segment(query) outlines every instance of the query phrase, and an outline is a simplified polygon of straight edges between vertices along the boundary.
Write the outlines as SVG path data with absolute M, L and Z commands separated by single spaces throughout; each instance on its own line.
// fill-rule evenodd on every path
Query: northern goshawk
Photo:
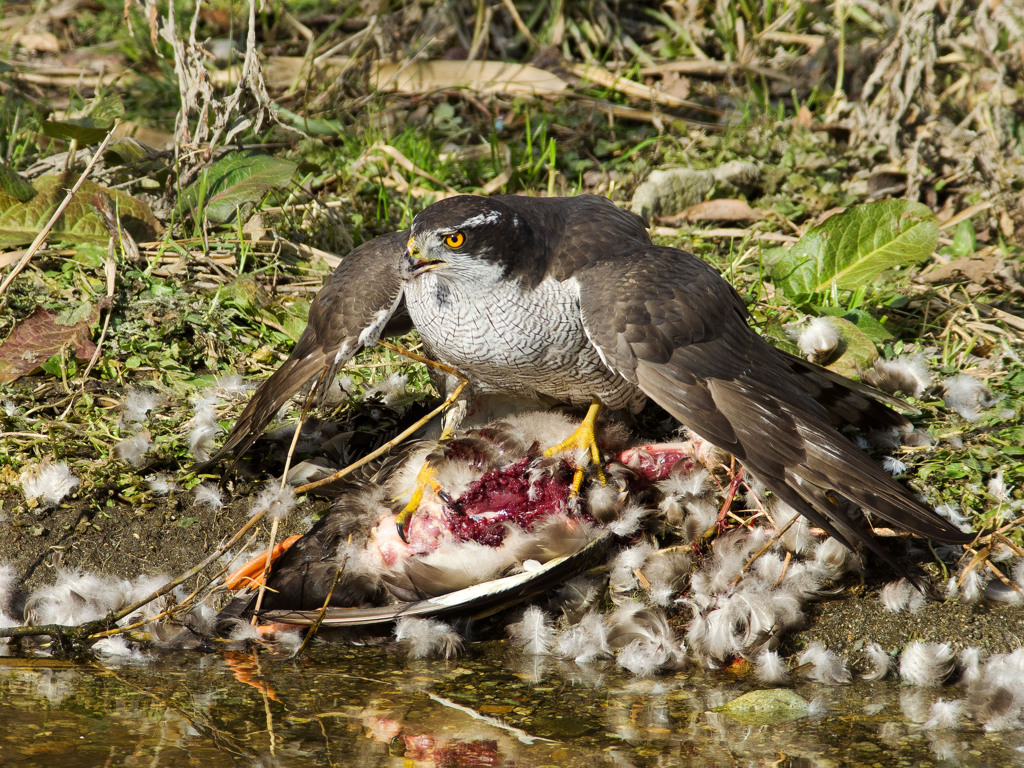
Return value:
M 288 361 L 258 389 L 216 457 L 247 450 L 281 405 L 314 374 L 334 372 L 363 347 L 392 332 L 415 326 L 429 355 L 464 374 L 474 395 L 534 396 L 579 405 L 598 402 L 612 409 L 638 410 L 648 397 L 712 444 L 731 453 L 776 496 L 850 547 L 859 540 L 886 560 L 891 559 L 849 509 L 853 504 L 902 529 L 943 542 L 963 544 L 974 539 L 919 501 L 836 429 L 846 423 L 866 430 L 907 427 L 907 419 L 887 406 L 881 394 L 771 346 L 751 328 L 741 296 L 708 264 L 683 250 L 653 245 L 641 218 L 600 197 L 541 198 L 467 195 L 442 200 L 416 214 L 410 230 L 387 235 L 353 250 L 333 273 L 311 307 L 309 324 Z

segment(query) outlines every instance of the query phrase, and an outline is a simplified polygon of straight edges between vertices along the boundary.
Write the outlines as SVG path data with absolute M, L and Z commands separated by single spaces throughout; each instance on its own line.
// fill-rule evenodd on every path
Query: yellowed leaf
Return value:
M 419 93 L 442 89 L 466 89 L 488 93 L 502 93 L 514 95 L 531 95 L 561 93 L 568 87 L 565 81 L 550 72 L 528 65 L 489 61 L 455 61 L 445 60 L 424 62 L 408 65 L 389 63 L 378 64 L 374 76 L 374 83 L 379 89 L 397 91 L 405 93 Z
M 685 221 L 693 222 L 704 221 L 735 221 L 756 220 L 764 218 L 764 214 L 750 207 L 745 201 L 737 199 L 713 199 L 696 204 L 671 217 L 657 217 L 660 222 L 666 224 L 675 224 Z

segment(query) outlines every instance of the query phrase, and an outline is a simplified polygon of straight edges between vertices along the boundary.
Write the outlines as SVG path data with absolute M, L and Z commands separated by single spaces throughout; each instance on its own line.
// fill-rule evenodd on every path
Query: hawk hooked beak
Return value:
M 422 259 L 420 256 L 421 252 L 419 247 L 416 243 L 414 237 L 410 237 L 407 243 L 406 250 L 406 255 L 414 273 L 419 273 L 427 271 L 434 268 L 439 265 L 445 263 L 440 259 Z

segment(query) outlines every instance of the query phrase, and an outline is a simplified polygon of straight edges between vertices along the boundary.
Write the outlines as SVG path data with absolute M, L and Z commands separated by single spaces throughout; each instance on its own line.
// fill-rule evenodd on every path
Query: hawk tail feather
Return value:
M 237 458 L 241 457 L 255 442 L 280 408 L 304 385 L 327 365 L 326 355 L 320 350 L 300 357 L 292 356 L 266 380 L 260 386 L 236 421 L 220 449 L 206 461 L 196 465 L 193 470 L 201 472 L 211 467 L 227 455 L 232 454 Z

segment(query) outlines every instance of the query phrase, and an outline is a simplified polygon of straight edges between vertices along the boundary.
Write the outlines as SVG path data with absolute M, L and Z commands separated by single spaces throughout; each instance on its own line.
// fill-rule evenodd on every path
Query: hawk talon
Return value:
M 434 468 L 430 461 L 426 460 L 417 475 L 416 482 L 409 501 L 396 518 L 396 526 L 399 536 L 405 544 L 409 543 L 407 535 L 412 519 L 422 502 L 424 494 L 428 488 L 445 503 L 450 505 L 455 502 L 450 495 L 444 490 L 436 479 Z
M 400 512 L 396 518 L 396 530 L 401 541 L 407 545 L 410 543 L 407 533 L 409 523 L 415 510 L 411 510 L 407 507 Z
M 600 450 L 596 441 L 596 425 L 601 406 L 599 399 L 595 397 L 579 427 L 566 439 L 544 451 L 543 455 L 548 457 L 560 452 L 575 451 L 582 449 L 586 451 L 589 456 L 590 462 L 595 466 L 599 483 L 605 485 L 606 481 L 602 465 Z M 576 467 L 570 492 L 571 499 L 578 496 L 585 472 L 585 464 Z

